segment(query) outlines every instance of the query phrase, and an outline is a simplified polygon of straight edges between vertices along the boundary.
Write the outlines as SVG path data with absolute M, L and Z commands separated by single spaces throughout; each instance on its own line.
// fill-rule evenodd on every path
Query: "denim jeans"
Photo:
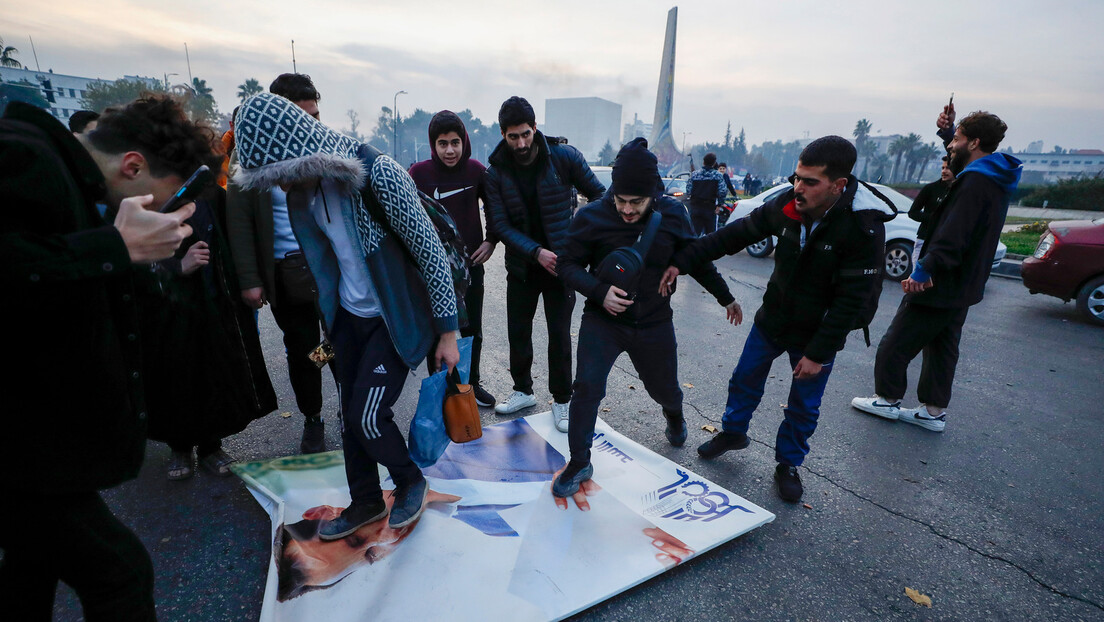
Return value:
M 759 329 L 757 325 L 753 325 L 729 384 L 729 394 L 722 424 L 725 432 L 746 434 L 752 417 L 763 396 L 765 384 L 773 361 L 784 353 L 788 354 L 791 368 L 795 367 L 804 354 L 798 350 L 787 351 L 769 340 Z M 783 410 L 785 418 L 779 428 L 776 440 L 776 460 L 784 464 L 800 466 L 809 450 L 808 440 L 815 431 L 822 397 L 834 361 L 827 361 L 817 376 L 804 380 L 791 379 L 788 403 Z

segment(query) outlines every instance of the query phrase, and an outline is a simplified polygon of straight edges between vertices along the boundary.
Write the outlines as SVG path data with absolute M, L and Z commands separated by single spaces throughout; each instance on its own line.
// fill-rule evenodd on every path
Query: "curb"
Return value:
M 1017 280 L 1022 280 L 1021 273 L 1022 260 L 1013 259 L 1014 255 L 1006 255 L 1005 259 L 1002 260 L 999 266 L 993 269 L 990 274 L 994 276 Z M 1017 254 L 1015 257 L 1019 257 Z

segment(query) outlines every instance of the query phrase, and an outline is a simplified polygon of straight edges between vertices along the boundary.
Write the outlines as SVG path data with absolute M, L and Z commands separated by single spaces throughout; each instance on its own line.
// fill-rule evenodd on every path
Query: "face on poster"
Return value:
M 772 514 L 623 437 L 599 420 L 591 453 L 596 472 L 589 495 L 590 511 L 556 509 L 549 487 L 554 474 L 565 465 L 567 436 L 554 430 L 549 416 L 536 415 L 484 428 L 484 438 L 462 445 L 451 445 L 436 465 L 423 470 L 431 486 L 426 510 L 419 521 L 401 530 L 390 530 L 385 520 L 367 525 L 345 539 L 325 543 L 316 536 L 319 522 L 336 516 L 350 501 L 340 451 L 245 464 L 236 470 L 273 518 L 273 551 L 261 620 L 269 621 L 325 619 L 329 622 L 348 620 L 476 619 L 553 620 L 574 614 L 775 518 Z

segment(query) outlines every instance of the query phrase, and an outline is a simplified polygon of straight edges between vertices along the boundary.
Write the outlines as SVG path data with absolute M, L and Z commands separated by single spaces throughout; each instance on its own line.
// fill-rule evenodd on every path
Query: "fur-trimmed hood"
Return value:
M 362 143 L 331 129 L 312 117 L 288 99 L 268 93 L 261 93 L 246 100 L 241 106 L 235 121 L 235 139 L 237 143 L 237 164 L 232 173 L 233 182 L 245 189 L 266 189 L 283 184 L 290 184 L 307 179 L 331 179 L 355 188 L 363 187 L 367 173 L 357 153 Z

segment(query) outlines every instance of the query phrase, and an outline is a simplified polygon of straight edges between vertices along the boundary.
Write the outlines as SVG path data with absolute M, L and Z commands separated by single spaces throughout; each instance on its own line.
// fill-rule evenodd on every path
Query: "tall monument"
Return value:
M 661 172 L 668 176 L 689 171 L 689 159 L 680 152 L 673 138 L 671 123 L 675 61 L 675 53 L 677 18 L 677 7 L 672 7 L 668 14 L 665 38 L 652 132 L 649 142 L 649 147 L 657 156 Z

